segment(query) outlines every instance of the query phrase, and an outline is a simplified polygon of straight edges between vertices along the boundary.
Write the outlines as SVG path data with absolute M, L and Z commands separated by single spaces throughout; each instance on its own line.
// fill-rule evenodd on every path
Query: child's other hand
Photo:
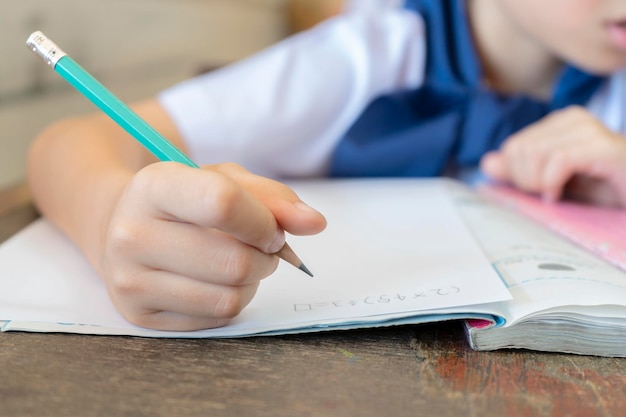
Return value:
M 503 145 L 499 151 L 488 153 L 481 160 L 481 168 L 487 175 L 496 180 L 510 183 L 525 191 L 541 194 L 546 201 L 555 201 L 563 197 L 568 197 L 594 204 L 626 207 L 626 138 L 609 130 L 591 114 L 581 107 L 574 106 L 553 113 L 536 123 L 511 136 Z
M 284 230 L 294 234 L 314 234 L 324 229 L 326 223 L 322 215 L 307 206 L 287 187 L 277 182 L 257 176 L 234 164 L 217 165 L 200 170 L 173 163 L 156 163 L 146 167 L 133 177 L 120 198 L 107 226 L 101 269 L 111 298 L 118 309 L 129 321 L 140 326 L 166 330 L 192 330 L 222 326 L 239 313 L 252 300 L 261 279 L 271 274 L 277 266 L 278 257 L 270 254 L 279 250 L 285 242 Z

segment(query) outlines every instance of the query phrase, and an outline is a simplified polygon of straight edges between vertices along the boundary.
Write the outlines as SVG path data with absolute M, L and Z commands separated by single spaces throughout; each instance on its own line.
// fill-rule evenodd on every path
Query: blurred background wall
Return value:
M 28 35 L 36 30 L 41 30 L 124 101 L 131 101 L 152 95 L 164 88 L 208 68 L 219 66 L 241 59 L 293 33 L 311 26 L 340 10 L 343 0 L 35 0 L 3 1 L 0 16 L 0 190 L 24 183 L 26 149 L 39 130 L 52 121 L 66 116 L 90 112 L 96 109 L 29 51 L 24 45 Z

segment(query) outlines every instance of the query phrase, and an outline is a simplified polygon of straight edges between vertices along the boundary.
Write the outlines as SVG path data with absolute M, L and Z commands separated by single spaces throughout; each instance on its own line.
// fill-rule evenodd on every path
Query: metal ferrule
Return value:
M 60 59 L 67 55 L 64 51 L 59 48 L 55 43 L 50 40 L 40 31 L 36 31 L 30 35 L 26 42 L 27 46 L 47 64 L 54 68 Z

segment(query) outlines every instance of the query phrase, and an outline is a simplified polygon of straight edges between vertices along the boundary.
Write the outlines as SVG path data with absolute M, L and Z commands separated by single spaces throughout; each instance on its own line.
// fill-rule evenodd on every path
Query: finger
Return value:
M 285 238 L 272 213 L 261 201 L 228 177 L 218 172 L 191 168 L 175 163 L 156 163 L 145 168 L 134 177 L 130 188 L 136 189 L 129 195 L 134 195 L 137 200 L 135 204 L 143 206 L 140 213 L 169 220 L 191 223 L 206 228 L 215 228 L 231 234 L 240 240 L 258 248 L 267 253 L 274 253 L 284 245 Z
M 125 275 L 110 286 L 111 298 L 121 312 L 130 322 L 144 327 L 161 326 L 155 319 L 155 315 L 162 312 L 175 313 L 170 319 L 174 318 L 193 317 L 192 323 L 197 323 L 199 319 L 210 326 L 222 324 L 237 316 L 252 299 L 258 288 L 258 283 L 240 286 L 226 286 L 210 284 L 174 274 L 164 271 L 150 270 Z M 182 322 L 176 327 L 179 329 L 191 326 Z M 173 328 L 170 322 L 167 327 Z
M 598 150 L 590 140 L 585 144 L 581 143 L 581 146 L 563 148 L 560 152 L 551 154 L 546 164 L 545 170 L 543 174 L 542 183 L 540 191 L 546 201 L 556 201 L 562 197 L 566 184 L 577 174 L 588 174 L 595 175 L 594 163 L 599 157 Z
M 506 168 L 507 180 L 527 192 L 541 192 L 543 185 L 543 181 L 547 160 L 553 155 L 560 152 L 565 148 L 578 146 L 580 142 L 584 142 L 590 135 L 590 130 L 597 129 L 597 121 L 584 110 L 573 107 L 554 112 L 535 123 L 523 129 L 511 137 L 504 143 L 500 152 L 503 160 L 500 165 Z
M 154 311 L 142 315 L 139 317 L 125 317 L 126 320 L 140 327 L 164 331 L 182 331 L 184 332 L 210 329 L 224 326 L 230 322 L 230 319 L 218 319 L 207 317 L 200 317 L 171 312 L 172 311 Z
M 510 178 L 504 154 L 500 152 L 493 151 L 484 155 L 481 159 L 480 164 L 480 168 L 487 176 L 496 181 L 504 182 L 508 182 Z
M 155 269 L 168 271 L 197 280 L 225 285 L 243 285 L 253 283 L 270 275 L 278 266 L 278 258 L 263 252 L 219 230 L 202 228 L 188 223 L 165 221 L 158 219 L 149 219 L 142 222 L 127 222 L 125 230 L 112 233 L 110 244 L 119 256 L 129 257 L 149 269 Z
M 324 230 L 327 224 L 326 218 L 319 212 L 304 202 L 300 200 L 297 196 L 293 199 L 276 199 L 269 195 L 257 195 L 267 206 L 272 212 L 276 219 L 283 229 L 294 235 L 309 235 L 316 234 Z
M 277 181 L 255 175 L 236 164 L 219 164 L 216 168 L 239 183 L 264 204 L 271 211 L 282 228 L 292 234 L 297 235 L 306 235 L 318 233 L 326 227 L 326 220 L 322 214 L 301 200 L 297 194 L 289 187 Z
M 539 172 L 541 172 L 543 163 L 543 156 L 539 153 L 530 153 L 524 148 L 526 145 L 517 143 L 509 146 L 498 152 L 492 152 L 484 156 L 481 162 L 481 167 L 486 174 L 491 178 L 497 181 L 509 183 L 523 190 L 531 192 L 535 191 L 538 187 L 539 179 Z
M 558 150 L 560 140 L 565 136 L 560 130 L 561 128 L 555 124 L 542 121 L 530 127 L 521 131 L 506 141 L 501 150 L 508 172 L 508 180 L 517 187 L 528 192 L 537 192 L 540 188 L 546 161 L 549 155 Z
M 605 180 L 584 175 L 575 175 L 565 185 L 562 195 L 565 199 L 606 207 L 620 207 L 620 197 L 615 188 L 610 183 Z
M 540 186 L 540 174 L 543 170 L 544 160 L 545 156 L 541 148 L 534 146 L 531 140 L 525 143 L 518 142 L 513 146 L 509 147 L 505 153 L 507 161 L 509 165 L 510 177 L 510 182 L 520 189 L 529 192 L 536 192 Z
M 504 143 L 500 150 L 489 152 L 482 157 L 480 163 L 480 167 L 484 173 L 492 179 L 497 181 L 509 183 L 525 189 L 532 188 L 525 184 L 529 181 L 527 172 L 528 168 L 527 156 L 524 151 L 526 135 L 522 134 L 518 134 L 511 137 Z

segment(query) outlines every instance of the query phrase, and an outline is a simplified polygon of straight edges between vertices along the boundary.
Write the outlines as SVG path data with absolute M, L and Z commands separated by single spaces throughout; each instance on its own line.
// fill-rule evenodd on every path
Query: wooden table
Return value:
M 272 417 L 325 416 L 482 416 L 626 416 L 626 360 L 520 351 L 474 352 L 468 346 L 460 322 L 359 331 L 342 331 L 293 336 L 251 338 L 232 340 L 190 340 L 23 333 L 0 333 L 0 416 L 268 416 Z M 5 239 L 38 216 L 33 207 L 27 204 L 9 210 L 0 216 L 0 241 Z

